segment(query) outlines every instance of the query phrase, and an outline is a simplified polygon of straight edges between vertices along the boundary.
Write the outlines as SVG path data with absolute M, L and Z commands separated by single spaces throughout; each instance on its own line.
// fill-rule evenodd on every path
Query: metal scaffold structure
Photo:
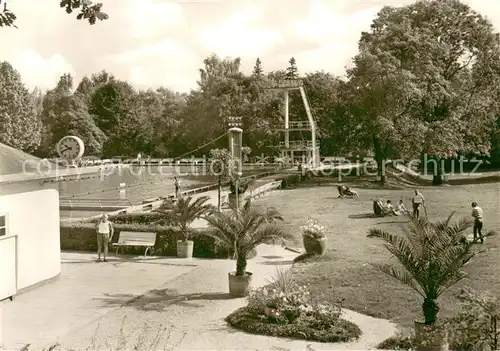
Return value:
M 311 168 L 317 168 L 320 164 L 320 149 L 319 140 L 317 140 L 317 127 L 312 115 L 306 92 L 301 79 L 288 79 L 274 82 L 274 85 L 267 89 L 282 92 L 284 96 L 284 125 L 276 126 L 275 130 L 284 132 L 284 141 L 280 141 L 278 147 L 281 158 L 295 162 L 299 162 L 306 165 Z M 289 112 L 289 91 L 299 90 L 306 113 L 307 120 L 294 121 L 290 121 Z M 290 140 L 291 135 L 298 134 L 293 132 L 300 132 L 301 139 L 297 140 Z M 304 138 L 302 132 L 306 133 L 308 137 Z

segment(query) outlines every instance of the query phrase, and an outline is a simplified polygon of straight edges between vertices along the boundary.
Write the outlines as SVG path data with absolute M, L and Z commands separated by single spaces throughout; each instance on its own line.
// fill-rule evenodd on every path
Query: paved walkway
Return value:
M 131 349 L 139 342 L 144 350 L 305 350 L 309 346 L 316 350 L 352 350 L 369 349 L 395 332 L 395 328 L 392 323 L 347 311 L 344 317 L 356 322 L 364 331 L 363 337 L 357 342 L 345 344 L 316 343 L 251 335 L 230 329 L 223 320 L 227 315 L 245 304 L 245 298 L 230 298 L 228 294 L 227 273 L 234 270 L 235 262 L 231 260 L 212 260 L 164 258 L 132 259 L 113 259 L 108 263 L 95 263 L 95 255 L 80 253 L 62 253 L 63 268 L 61 276 L 58 280 L 17 296 L 12 302 L 6 300 L 2 304 L 2 325 L 4 350 L 20 349 L 25 344 L 31 344 L 31 350 L 37 350 L 57 342 L 65 349 L 85 350 L 114 349 Z M 278 265 L 290 266 L 295 254 L 278 246 L 263 245 L 258 248 L 258 256 L 249 261 L 248 269 L 254 273 L 253 287 L 262 286 L 275 274 Z M 157 334 L 161 337 L 155 342 Z

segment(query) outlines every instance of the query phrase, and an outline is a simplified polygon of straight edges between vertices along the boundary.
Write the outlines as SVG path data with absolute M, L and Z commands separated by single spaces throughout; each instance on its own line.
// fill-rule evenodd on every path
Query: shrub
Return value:
M 455 316 L 446 321 L 448 326 L 450 343 L 452 348 L 466 351 L 475 349 L 480 346 L 488 348 L 492 350 L 497 350 L 500 345 L 500 301 L 497 297 L 484 293 L 479 294 L 468 290 L 464 290 L 457 296 L 462 304 L 462 310 Z
M 411 335 L 400 333 L 392 337 L 385 340 L 381 343 L 376 346 L 377 349 L 386 350 L 395 350 L 408 351 L 415 350 L 417 346 L 416 345 L 415 336 L 410 334 Z
M 157 237 L 156 242 L 152 252 L 157 255 L 175 256 L 177 240 L 182 238 L 177 228 L 162 225 L 150 224 L 123 224 L 115 222 L 115 233 L 111 239 L 111 243 L 117 242 L 120 231 L 151 232 L 157 232 Z M 91 223 L 79 223 L 77 224 L 61 224 L 60 231 L 61 250 L 90 251 L 97 251 L 97 246 L 95 225 Z M 207 258 L 224 258 L 231 257 L 232 252 L 217 245 L 214 239 L 204 234 L 207 229 L 193 230 L 196 234 L 196 240 L 194 240 L 194 247 L 193 256 Z M 123 247 L 123 253 L 136 254 L 144 254 L 144 247 Z
M 286 189 L 295 187 L 298 183 L 300 183 L 302 179 L 300 174 L 290 174 L 282 180 L 281 185 L 281 189 Z
M 148 212 L 146 213 L 129 213 L 116 215 L 109 218 L 114 224 L 156 224 L 165 226 L 169 226 L 168 220 L 163 214 L 154 212 Z M 91 221 L 94 223 L 100 220 L 99 219 L 95 219 Z
M 252 290 L 247 299 L 247 306 L 239 309 L 226 318 L 227 322 L 235 328 L 251 333 L 265 335 L 285 337 L 324 342 L 343 342 L 359 338 L 361 331 L 357 325 L 340 318 L 341 308 L 335 305 L 314 303 L 311 299 L 309 290 L 304 286 L 298 286 L 289 270 L 279 269 L 277 277 L 267 286 Z

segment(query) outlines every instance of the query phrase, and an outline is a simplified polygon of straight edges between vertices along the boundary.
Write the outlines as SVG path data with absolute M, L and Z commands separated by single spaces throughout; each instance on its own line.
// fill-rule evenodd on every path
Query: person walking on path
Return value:
M 107 262 L 106 258 L 108 253 L 108 249 L 110 238 L 113 236 L 114 230 L 112 222 L 108 220 L 108 215 L 103 214 L 96 226 L 97 235 L 98 255 L 98 262 L 102 261 L 101 260 L 101 253 L 103 253 L 103 262 Z
M 417 190 L 414 191 L 414 196 L 412 197 L 413 211 L 413 215 L 415 218 L 419 218 L 420 211 L 420 207 L 423 206 L 425 206 L 425 199 L 423 195 Z
M 483 222 L 483 211 L 478 205 L 476 202 L 472 202 L 471 207 L 472 207 L 472 211 L 471 215 L 474 219 L 473 232 L 473 238 L 475 242 L 479 240 L 483 243 L 484 243 L 484 239 L 482 234 Z
M 180 195 L 180 183 L 177 177 L 175 175 L 173 179 L 174 180 L 175 194 L 176 199 L 178 199 Z

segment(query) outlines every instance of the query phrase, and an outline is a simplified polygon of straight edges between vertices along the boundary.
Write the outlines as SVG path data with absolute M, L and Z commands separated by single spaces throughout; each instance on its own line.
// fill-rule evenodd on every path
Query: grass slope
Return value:
M 339 199 L 335 185 L 318 187 L 300 188 L 293 190 L 276 192 L 260 200 L 255 201 L 255 205 L 273 206 L 280 210 L 285 219 L 287 229 L 296 236 L 295 246 L 301 247 L 300 227 L 311 215 L 329 228 L 328 249 L 324 257 L 310 259 L 297 264 L 292 268 L 299 283 L 310 285 L 312 296 L 319 300 L 335 302 L 340 298 L 344 298 L 344 307 L 375 317 L 389 319 L 403 326 L 412 326 L 414 320 L 420 318 L 422 301 L 414 291 L 371 267 L 370 263 L 387 261 L 390 256 L 380 241 L 366 237 L 368 228 L 379 227 L 398 233 L 407 220 L 401 217 L 367 218 L 372 212 L 372 198 L 379 197 L 390 199 L 395 203 L 401 198 L 405 199 L 406 206 L 410 207 L 410 198 L 413 189 L 356 189 L 360 195 L 360 199 Z M 470 216 L 472 201 L 477 201 L 485 213 L 485 230 L 500 230 L 500 221 L 498 217 L 498 210 L 500 190 L 498 183 L 489 183 L 447 187 L 420 187 L 427 201 L 428 216 L 431 220 L 446 217 L 452 210 L 457 211 L 457 216 Z M 440 301 L 441 315 L 449 315 L 456 311 L 458 306 L 453 294 L 465 286 L 481 291 L 500 292 L 500 235 L 487 240 L 482 248 L 487 250 L 466 267 L 469 277 L 443 295 Z

